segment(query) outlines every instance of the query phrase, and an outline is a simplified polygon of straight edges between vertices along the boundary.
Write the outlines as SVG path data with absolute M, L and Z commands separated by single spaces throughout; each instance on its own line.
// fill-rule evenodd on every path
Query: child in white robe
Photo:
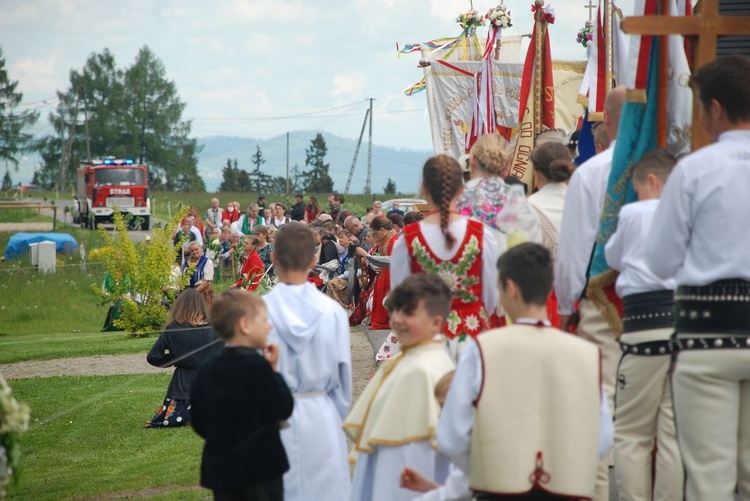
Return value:
M 391 327 L 398 337 L 402 352 L 382 364 L 354 407 L 343 426 L 354 443 L 351 459 L 356 461 L 351 500 L 356 501 L 407 501 L 418 497 L 420 493 L 399 487 L 399 478 L 403 467 L 410 466 L 426 477 L 443 484 L 447 477 L 450 463 L 447 457 L 436 451 L 434 442 L 439 413 L 439 404 L 433 393 L 436 383 L 447 373 L 453 370 L 453 364 L 438 335 L 450 311 L 451 291 L 441 278 L 435 275 L 419 274 L 407 277 L 401 285 L 392 291 L 387 301 L 391 316 Z
M 285 378 L 295 398 L 294 411 L 289 421 L 289 427 L 282 430 L 281 436 L 291 467 L 284 477 L 284 496 L 287 501 L 341 501 L 349 498 L 351 484 L 346 449 L 346 439 L 341 427 L 351 402 L 352 387 L 350 338 L 347 314 L 337 302 L 319 292 L 307 279 L 308 273 L 316 263 L 314 234 L 304 225 L 296 222 L 286 224 L 277 232 L 272 258 L 280 282 L 264 297 L 273 329 L 268 337 L 271 342 L 279 345 L 279 371 Z

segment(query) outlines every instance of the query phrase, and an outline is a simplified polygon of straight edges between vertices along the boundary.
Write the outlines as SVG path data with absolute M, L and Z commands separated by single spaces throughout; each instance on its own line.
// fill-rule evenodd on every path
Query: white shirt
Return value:
M 647 249 L 648 264 L 656 275 L 665 278 L 674 276 L 677 285 L 703 286 L 721 279 L 737 279 L 750 280 L 750 232 L 747 227 L 750 214 L 750 131 L 735 130 L 721 134 L 718 141 L 683 158 L 677 165 L 666 182 L 659 206 L 654 217 Z
M 440 451 L 451 457 L 452 461 L 468 475 L 470 474 L 470 450 L 475 408 L 473 403 L 478 397 L 481 389 L 483 377 L 483 369 L 482 362 L 476 342 L 472 339 L 466 349 L 460 357 L 450 389 L 438 423 L 437 436 L 437 444 Z M 600 421 L 599 432 L 599 458 L 605 457 L 612 444 L 614 436 L 614 429 L 607 399 L 602 386 L 601 393 Z M 551 414 L 548 419 L 556 419 Z M 569 405 L 575 405 L 574 401 Z
M 498 248 L 493 232 L 484 226 L 482 249 L 482 298 L 486 310 L 489 315 L 495 312 L 499 304 L 498 274 L 496 264 L 499 257 Z M 432 251 L 438 259 L 445 261 L 452 259 L 458 250 L 466 232 L 468 219 L 462 217 L 449 223 L 449 229 L 456 239 L 456 243 L 450 249 L 446 246 L 445 239 L 438 223 L 419 222 L 420 230 Z M 403 232 L 394 245 L 390 262 L 390 268 L 391 290 L 395 289 L 405 278 L 412 274 L 410 257 Z
M 203 236 L 202 236 L 200 231 L 199 230 L 196 226 L 191 226 L 190 231 L 195 237 L 195 241 L 197 241 L 200 246 L 203 247 L 204 245 Z
M 672 278 L 662 279 L 653 274 L 646 262 L 646 248 L 654 215 L 659 204 L 658 199 L 634 202 L 623 206 L 620 211 L 616 231 L 610 238 L 605 247 L 605 254 L 608 265 L 612 268 L 620 272 L 616 282 L 616 290 L 619 296 L 623 297 L 633 294 L 661 290 L 674 290 L 675 284 Z
M 543 213 L 556 229 L 559 236 L 562 220 L 563 210 L 568 187 L 567 183 L 561 182 L 550 182 L 542 187 L 535 193 L 528 197 L 528 201 Z
M 608 149 L 593 157 L 577 168 L 569 183 L 562 217 L 555 269 L 555 288 L 558 304 L 558 312 L 562 315 L 570 315 L 573 311 L 573 306 L 582 294 L 586 281 L 586 274 L 599 226 L 599 221 L 605 198 L 608 179 L 610 174 L 615 141 L 612 141 Z

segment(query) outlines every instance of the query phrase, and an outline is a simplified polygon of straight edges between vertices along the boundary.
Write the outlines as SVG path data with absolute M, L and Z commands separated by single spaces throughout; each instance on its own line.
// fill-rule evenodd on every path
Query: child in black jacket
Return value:
M 260 297 L 242 290 L 233 289 L 225 292 L 214 302 L 211 314 L 213 328 L 227 343 L 225 348 L 216 356 L 201 366 L 192 390 L 192 427 L 205 441 L 201 469 L 201 485 L 214 491 L 214 498 L 218 500 L 283 501 L 283 486 L 282 475 L 290 468 L 279 434 L 279 423 L 293 413 L 293 398 L 283 377 L 276 372 L 278 346 L 265 344 L 271 327 L 267 319 L 266 307 Z

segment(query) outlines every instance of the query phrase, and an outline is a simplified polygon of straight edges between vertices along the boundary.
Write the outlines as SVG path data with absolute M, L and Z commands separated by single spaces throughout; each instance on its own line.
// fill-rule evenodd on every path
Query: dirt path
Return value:
M 6 364 L 0 364 L 0 373 L 7 379 L 17 379 L 35 377 L 48 377 L 68 375 L 109 375 L 171 372 L 174 368 L 160 369 L 147 364 L 144 353 L 121 355 L 101 355 L 90 357 L 67 358 L 42 361 L 29 361 Z M 362 331 L 358 329 L 353 331 L 351 335 L 354 401 L 358 398 L 368 381 L 370 376 L 375 372 L 374 355 L 368 339 Z

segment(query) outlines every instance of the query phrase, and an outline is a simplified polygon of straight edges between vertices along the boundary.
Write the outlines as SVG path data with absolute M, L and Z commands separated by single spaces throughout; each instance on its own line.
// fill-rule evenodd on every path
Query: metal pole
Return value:
M 369 112 L 369 126 L 368 159 L 368 166 L 366 183 L 365 192 L 372 194 L 371 183 L 372 157 L 372 130 L 373 108 L 373 98 L 369 98 L 370 103 Z
M 286 135 L 286 193 L 289 194 L 290 192 L 290 183 L 289 160 L 289 132 L 287 132 Z

